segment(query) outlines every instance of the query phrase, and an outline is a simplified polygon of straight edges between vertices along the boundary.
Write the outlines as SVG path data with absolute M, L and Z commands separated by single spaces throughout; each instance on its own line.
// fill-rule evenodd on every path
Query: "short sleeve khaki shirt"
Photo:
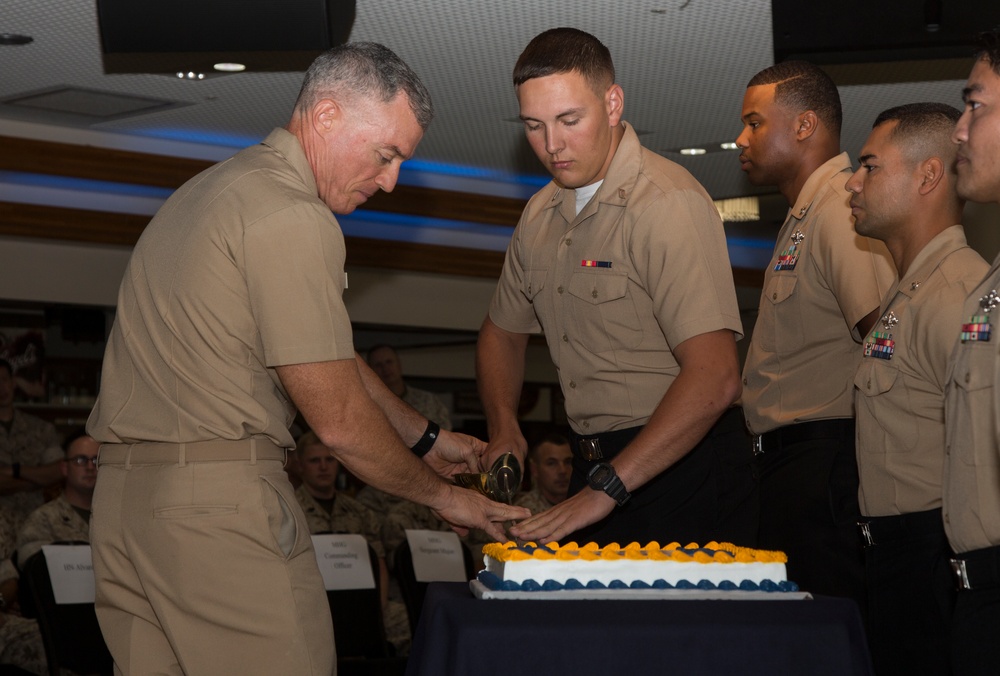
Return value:
M 845 185 L 852 169 L 847 154 L 842 153 L 817 168 L 806 182 L 780 230 L 772 259 L 765 273 L 757 319 L 744 368 L 742 404 L 748 425 L 753 434 L 762 434 L 778 427 L 811 420 L 854 417 L 853 380 L 860 357 L 856 324 L 877 308 L 895 279 L 894 266 L 883 244 L 855 234 Z
M 633 129 L 628 125 L 601 187 L 578 216 L 575 209 L 575 192 L 550 183 L 529 201 L 508 247 L 503 272 L 490 306 L 490 319 L 501 328 L 516 333 L 544 333 L 560 382 L 571 427 L 580 434 L 598 433 L 645 424 L 680 370 L 672 349 L 693 336 L 724 329 L 742 333 L 726 242 L 719 214 L 705 190 L 685 169 L 642 147 Z
M 914 260 L 906 274 L 887 295 L 880 308 L 881 318 L 863 342 L 861 363 L 855 378 L 858 462 L 860 478 L 859 498 L 862 514 L 875 517 L 919 512 L 941 507 L 944 448 L 944 390 L 948 358 L 955 344 L 955 327 L 960 321 L 963 301 L 982 278 L 989 265 L 967 245 L 962 226 L 956 225 L 934 237 Z
M 996 295 L 1000 293 L 1000 255 L 985 276 L 964 302 L 959 325 L 953 327 L 953 336 L 959 338 L 950 357 L 945 396 L 946 450 L 943 502 L 945 529 L 952 547 L 958 553 L 1000 545 L 1000 397 L 1000 334 L 1000 310 L 996 305 Z M 988 321 L 990 329 L 988 340 L 983 334 L 982 327 Z
M 117 314 L 105 355 L 101 390 L 87 428 L 97 441 L 112 443 L 161 442 L 178 443 L 263 436 L 288 449 L 295 445 L 288 430 L 295 411 L 276 374 L 274 366 L 354 358 L 351 325 L 342 299 L 345 283 L 343 234 L 328 207 L 320 200 L 309 164 L 295 136 L 278 128 L 265 141 L 194 177 L 171 196 L 146 228 L 131 257 L 119 293 Z

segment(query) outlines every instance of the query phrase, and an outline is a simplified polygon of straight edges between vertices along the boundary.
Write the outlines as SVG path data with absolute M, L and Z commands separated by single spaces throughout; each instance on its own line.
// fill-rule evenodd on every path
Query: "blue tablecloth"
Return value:
M 432 583 L 429 587 L 408 663 L 407 676 L 514 676 L 524 674 L 554 676 L 615 675 L 765 674 L 769 676 L 872 676 L 872 670 L 860 617 L 854 601 L 828 597 L 795 601 L 619 600 L 477 600 L 466 583 Z

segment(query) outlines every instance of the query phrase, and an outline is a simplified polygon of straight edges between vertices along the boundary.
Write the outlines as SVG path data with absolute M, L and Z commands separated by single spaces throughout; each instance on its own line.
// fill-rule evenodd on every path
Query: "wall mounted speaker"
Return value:
M 355 0 L 96 0 L 105 73 L 174 73 L 191 71 L 211 72 L 214 64 L 219 62 L 242 63 L 251 71 L 303 71 L 322 50 L 347 42 L 355 18 Z

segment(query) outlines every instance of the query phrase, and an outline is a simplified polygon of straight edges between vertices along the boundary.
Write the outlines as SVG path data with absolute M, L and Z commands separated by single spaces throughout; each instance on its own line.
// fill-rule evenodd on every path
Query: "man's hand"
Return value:
M 518 460 L 522 468 L 525 466 L 525 460 L 527 453 L 527 444 L 524 438 L 519 431 L 512 431 L 510 434 L 500 435 L 491 438 L 482 459 L 482 463 L 484 467 L 491 467 L 494 462 L 500 457 L 506 453 L 512 453 Z
M 528 518 L 531 512 L 526 508 L 508 505 L 491 500 L 472 490 L 455 486 L 450 491 L 448 504 L 434 510 L 439 516 L 450 524 L 455 531 L 461 535 L 466 535 L 469 528 L 480 528 L 500 543 L 509 539 L 502 526 L 503 522 Z
M 435 472 L 444 477 L 450 477 L 459 473 L 478 473 L 483 471 L 482 455 L 488 450 L 486 443 L 477 438 L 464 434 L 441 430 L 439 437 L 429 452 L 422 459 L 433 468 Z
M 615 501 L 602 491 L 586 488 L 575 495 L 550 508 L 514 525 L 510 529 L 510 533 L 519 540 L 535 542 L 540 545 L 559 540 L 583 527 L 593 524 L 610 514 L 615 506 Z

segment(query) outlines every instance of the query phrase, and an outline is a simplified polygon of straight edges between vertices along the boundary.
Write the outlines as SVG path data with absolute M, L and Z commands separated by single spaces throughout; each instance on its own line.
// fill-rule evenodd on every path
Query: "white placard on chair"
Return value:
M 419 582 L 448 581 L 467 582 L 467 576 L 462 545 L 456 533 L 449 531 L 415 530 L 405 530 L 411 552 L 415 577 Z
M 311 536 L 317 560 L 326 590 L 370 589 L 375 587 L 367 541 L 363 536 L 354 534 L 323 534 Z
M 95 603 L 95 581 L 92 562 L 91 546 L 87 545 L 44 545 L 42 549 L 52 586 L 55 604 L 64 604 Z

